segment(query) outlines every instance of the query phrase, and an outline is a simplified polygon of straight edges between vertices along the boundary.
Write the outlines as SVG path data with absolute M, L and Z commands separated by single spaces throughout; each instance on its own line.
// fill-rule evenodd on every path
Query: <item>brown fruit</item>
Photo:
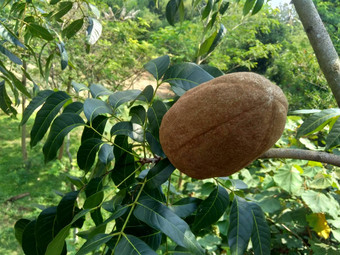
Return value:
M 285 125 L 288 106 L 287 100 L 281 89 L 262 76 L 251 72 L 242 72 L 224 75 L 202 84 L 186 92 L 169 110 L 164 116 L 160 128 L 160 142 L 165 153 L 173 165 L 182 172 L 193 178 L 199 179 L 228 176 L 245 167 L 274 145 L 281 135 Z

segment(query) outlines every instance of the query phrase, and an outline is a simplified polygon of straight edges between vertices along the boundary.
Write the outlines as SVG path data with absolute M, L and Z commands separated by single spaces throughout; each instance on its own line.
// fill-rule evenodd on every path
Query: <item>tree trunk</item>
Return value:
M 339 107 L 340 107 L 340 62 L 339 57 L 336 51 L 328 33 L 324 26 L 316 8 L 312 0 L 292 0 L 293 3 L 301 21 L 307 34 L 316 56 L 321 69 L 325 76 L 335 98 Z

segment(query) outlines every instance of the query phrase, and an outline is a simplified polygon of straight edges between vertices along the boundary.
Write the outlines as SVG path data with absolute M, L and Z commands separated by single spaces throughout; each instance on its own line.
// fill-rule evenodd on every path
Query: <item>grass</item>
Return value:
M 23 161 L 21 153 L 21 132 L 19 128 L 20 116 L 16 120 L 0 113 L 0 201 L 1 205 L 0 210 L 1 219 L 0 220 L 0 254 L 7 254 L 14 255 L 23 253 L 14 236 L 14 225 L 17 220 L 21 218 L 26 218 L 30 219 L 37 216 L 41 210 L 41 207 L 56 205 L 60 199 L 56 192 L 66 192 L 70 191 L 69 184 L 65 175 L 71 167 L 68 159 L 65 155 L 61 161 L 57 160 L 45 165 L 42 150 L 41 144 L 32 149 L 28 148 L 28 162 Z M 8 198 L 27 192 L 31 195 L 12 202 L 5 202 Z M 29 131 L 33 123 L 32 118 L 28 123 L 27 131 Z M 77 140 L 72 143 L 77 145 Z M 26 142 L 29 143 L 29 137 Z M 73 149 L 75 152 L 76 146 Z

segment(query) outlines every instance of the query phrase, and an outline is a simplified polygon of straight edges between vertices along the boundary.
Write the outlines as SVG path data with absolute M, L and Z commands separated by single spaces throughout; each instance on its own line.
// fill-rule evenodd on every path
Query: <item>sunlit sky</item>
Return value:
M 280 5 L 281 4 L 290 3 L 291 0 L 270 0 L 269 3 L 272 7 L 276 7 Z

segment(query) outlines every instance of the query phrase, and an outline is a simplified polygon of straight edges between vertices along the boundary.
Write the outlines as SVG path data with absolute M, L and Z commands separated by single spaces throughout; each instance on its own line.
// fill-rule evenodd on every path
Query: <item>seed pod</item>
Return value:
M 199 179 L 228 176 L 245 167 L 274 145 L 281 135 L 285 125 L 288 107 L 287 99 L 280 88 L 262 76 L 251 72 L 242 72 L 224 75 L 202 84 L 186 92 L 169 110 L 164 116 L 160 128 L 160 142 L 165 153 L 173 165 L 182 172 L 193 178 Z

